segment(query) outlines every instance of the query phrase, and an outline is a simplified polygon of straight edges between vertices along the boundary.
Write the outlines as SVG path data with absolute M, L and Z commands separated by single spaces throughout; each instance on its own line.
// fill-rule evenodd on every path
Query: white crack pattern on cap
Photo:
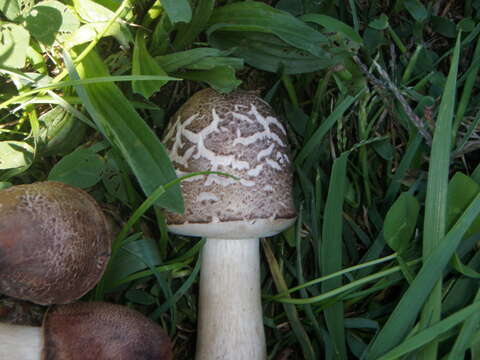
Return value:
M 282 124 L 274 115 L 269 105 L 251 93 L 244 92 L 222 95 L 210 90 L 204 90 L 194 95 L 192 99 L 201 95 L 211 95 L 217 99 L 201 101 L 197 100 L 201 109 L 194 113 L 193 105 L 188 102 L 177 112 L 164 137 L 164 142 L 179 177 L 195 171 L 218 171 L 227 173 L 239 178 L 238 181 L 232 178 L 213 174 L 191 177 L 182 183 L 186 209 L 184 218 L 167 214 L 167 219 L 174 223 L 243 220 L 256 218 L 252 212 L 255 207 L 263 204 L 271 209 L 263 209 L 263 214 L 259 214 L 260 218 L 293 217 L 294 213 L 291 197 L 291 174 L 286 132 Z M 271 198 L 273 192 L 284 192 L 283 197 L 274 202 Z M 200 216 L 191 216 L 199 212 L 204 213 Z M 239 101 L 235 104 L 228 104 L 229 101 Z

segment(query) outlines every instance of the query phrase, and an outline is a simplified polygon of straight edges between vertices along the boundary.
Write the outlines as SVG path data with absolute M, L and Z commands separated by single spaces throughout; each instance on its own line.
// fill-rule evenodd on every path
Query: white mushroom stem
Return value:
M 21 360 L 40 360 L 43 346 L 43 339 L 42 332 L 40 327 L 33 327 L 0 323 L 0 359 Z
M 266 360 L 266 351 L 261 302 L 259 239 L 208 239 L 203 248 L 200 288 L 198 332 L 196 360 Z

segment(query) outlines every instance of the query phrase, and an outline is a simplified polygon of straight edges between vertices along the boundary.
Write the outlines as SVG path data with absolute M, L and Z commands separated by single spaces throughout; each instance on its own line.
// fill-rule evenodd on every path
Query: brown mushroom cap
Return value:
M 123 306 L 106 303 L 94 302 L 91 303 L 78 303 L 60 306 L 56 306 L 49 310 L 45 318 L 43 328 L 44 340 L 43 360 L 165 360 L 173 359 L 170 340 L 161 327 L 136 311 Z
M 231 224 L 238 224 L 243 230 L 256 223 L 262 228 L 261 236 L 279 231 L 291 224 L 296 215 L 292 195 L 292 173 L 285 129 L 269 105 L 252 92 L 236 91 L 229 94 L 221 94 L 211 89 L 205 89 L 193 95 L 176 113 L 163 141 L 166 145 L 171 159 L 178 175 L 199 171 L 220 171 L 239 177 L 239 181 L 217 175 L 199 176 L 182 181 L 182 188 L 185 204 L 185 214 L 167 213 L 167 223 L 172 231 L 185 234 L 197 232 L 197 236 L 207 236 L 222 237 L 232 230 Z M 218 224 L 213 234 L 208 230 L 203 232 L 204 224 Z
M 61 304 L 71 302 L 79 298 L 95 286 L 105 270 L 110 254 L 111 236 L 106 218 L 95 200 L 83 190 L 58 182 L 48 182 L 14 186 L 0 192 L 0 292 L 9 296 L 34 302 L 40 304 Z

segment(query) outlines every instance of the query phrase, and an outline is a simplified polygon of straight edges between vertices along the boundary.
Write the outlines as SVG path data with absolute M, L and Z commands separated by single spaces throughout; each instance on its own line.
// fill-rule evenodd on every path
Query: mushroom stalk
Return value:
M 35 327 L 0 323 L 0 359 L 25 360 L 41 360 L 43 337 L 40 327 Z
M 202 251 L 202 264 L 200 285 L 199 313 L 197 347 L 196 360 L 214 359 L 243 360 L 266 360 L 266 351 L 261 302 L 259 238 L 251 239 L 208 239 Z

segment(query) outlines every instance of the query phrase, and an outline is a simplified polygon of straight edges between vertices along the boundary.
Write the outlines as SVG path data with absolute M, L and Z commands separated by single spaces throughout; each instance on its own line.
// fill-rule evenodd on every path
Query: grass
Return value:
M 183 210 L 179 187 L 161 139 L 171 115 L 196 91 L 207 86 L 226 93 L 236 88 L 255 90 L 273 106 L 287 127 L 295 174 L 294 194 L 299 214 L 295 227 L 262 242 L 262 295 L 269 359 L 480 359 L 479 300 L 480 257 L 477 253 L 480 228 L 479 106 L 478 72 L 480 61 L 480 9 L 475 1 L 430 2 L 414 0 L 356 2 L 296 0 L 244 1 L 130 1 L 84 0 L 48 2 L 11 0 L 0 6 L 1 21 L 0 68 L 0 188 L 49 179 L 76 184 L 94 196 L 119 229 L 112 260 L 102 281 L 84 300 L 101 299 L 134 307 L 162 325 L 173 339 L 176 359 L 191 359 L 195 347 L 200 253 L 204 240 L 171 235 L 167 231 L 162 210 Z M 12 299 L 0 298 L 0 310 L 11 307 Z M 47 24 L 43 13 L 59 12 Z

